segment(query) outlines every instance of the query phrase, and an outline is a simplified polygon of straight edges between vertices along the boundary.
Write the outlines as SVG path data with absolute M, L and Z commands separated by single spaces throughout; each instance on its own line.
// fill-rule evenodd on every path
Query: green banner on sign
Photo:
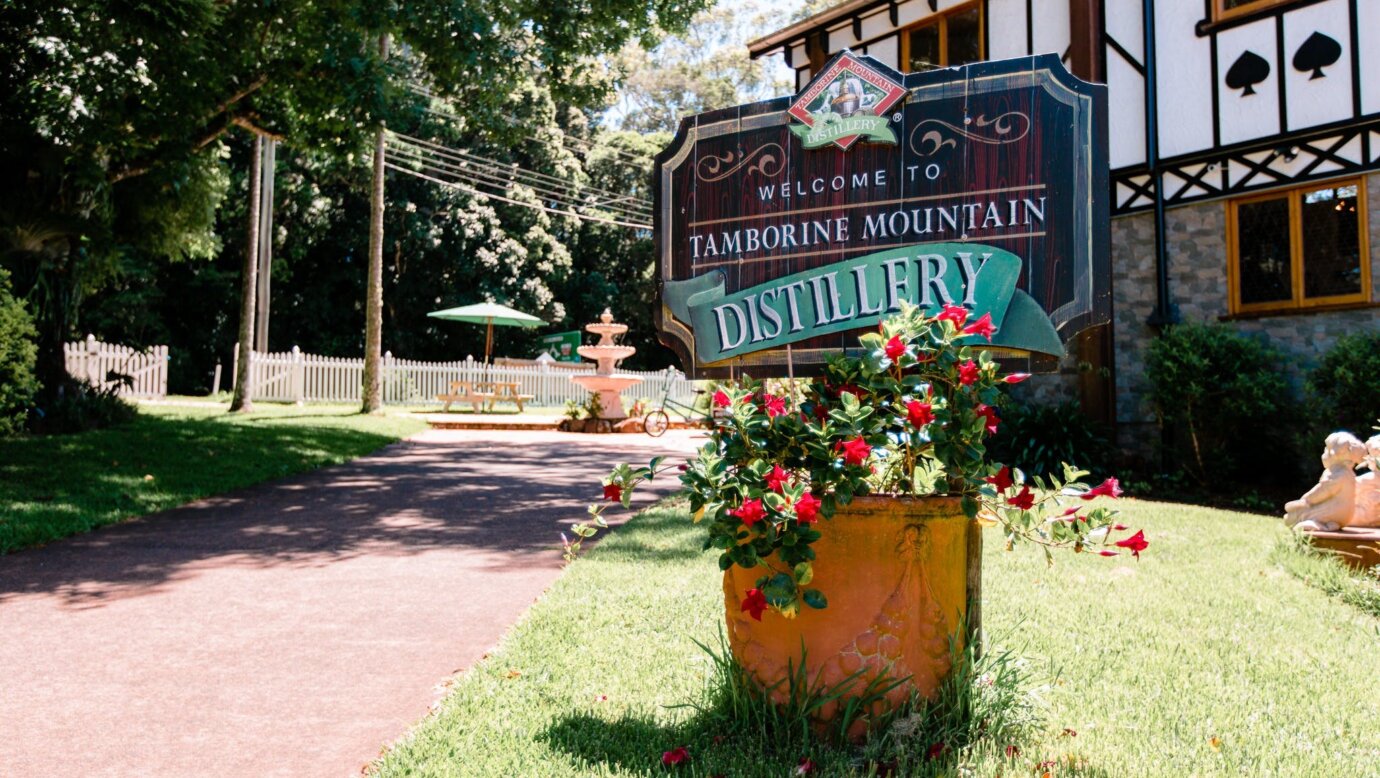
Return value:
M 860 136 L 869 141 L 896 144 L 897 140 L 895 133 L 888 125 L 890 120 L 885 116 L 869 115 L 857 115 L 846 118 L 840 118 L 835 114 L 823 114 L 811 127 L 803 124 L 790 125 L 790 131 L 800 138 L 804 148 L 814 148 L 832 143 L 841 138 Z
M 997 330 L 992 345 L 1059 355 L 1064 349 L 1048 317 L 1033 299 L 1015 287 L 1023 269 L 1020 257 L 996 247 L 970 243 L 937 243 L 895 248 L 785 276 L 763 284 L 730 293 L 725 291 L 724 276 L 719 272 L 665 285 L 665 301 L 678 319 L 692 323 L 697 361 L 703 364 L 878 323 L 885 314 L 898 310 L 903 300 L 934 314 L 946 304 L 964 305 L 976 316 L 990 314 Z
M 581 333 L 577 330 L 550 334 L 543 336 L 540 341 L 541 345 L 540 353 L 547 353 L 557 361 L 568 362 L 580 362 L 581 359 L 576 351 L 581 344 Z

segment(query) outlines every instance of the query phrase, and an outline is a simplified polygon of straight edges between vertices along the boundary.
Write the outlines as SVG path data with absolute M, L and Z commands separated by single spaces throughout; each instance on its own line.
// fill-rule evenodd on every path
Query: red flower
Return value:
M 662 765 L 668 767 L 677 766 L 691 758 L 686 747 L 682 746 L 663 753 L 662 758 Z
M 749 528 L 758 522 L 764 519 L 766 514 L 760 499 L 748 499 L 740 507 L 731 511 L 730 514 L 738 518 Z
M 846 465 L 860 465 L 870 456 L 871 448 L 860 436 L 848 441 L 840 441 L 836 446 L 836 451 L 841 451 Z
M 859 386 L 852 384 L 847 384 L 839 388 L 839 394 L 846 393 L 854 395 L 857 399 L 861 400 L 865 399 L 867 392 Z
M 928 403 L 923 403 L 916 400 L 912 400 L 906 404 L 909 424 L 917 428 L 922 427 L 934 421 L 935 417 L 932 411 L 932 405 Z
M 992 334 L 996 331 L 991 319 L 990 313 L 985 313 L 980 318 L 964 327 L 961 331 L 966 335 L 979 335 L 984 336 L 990 343 Z
M 1113 545 L 1130 550 L 1135 558 L 1139 559 L 1139 553 L 1147 548 L 1149 544 L 1144 535 L 1143 530 L 1130 537 L 1117 542 Z
M 799 761 L 793 775 L 804 776 L 812 774 L 815 769 L 815 764 L 808 758 L 803 758 Z
M 712 397 L 713 406 L 717 407 L 727 407 L 731 406 L 731 399 L 723 390 L 717 390 Z
M 786 414 L 785 398 L 768 394 L 764 396 L 763 407 L 769 418 Z
M 961 384 L 965 386 L 973 384 L 978 378 L 980 371 L 979 367 L 971 360 L 970 360 L 959 366 L 959 379 Z
M 1118 556 L 1119 552 L 1108 550 L 1099 550 L 1099 555 L 1106 557 L 1111 557 Z
M 603 486 L 603 494 L 604 498 L 612 502 L 619 502 L 621 499 L 621 486 L 615 483 L 611 483 Z
M 996 409 L 985 404 L 979 404 L 975 410 L 976 415 L 986 418 L 984 426 L 987 435 L 991 435 L 997 432 L 1000 419 L 997 414 Z
M 884 351 L 886 357 L 893 361 L 898 361 L 905 353 L 906 349 L 906 345 L 899 336 L 894 336 L 885 344 Z
M 1091 489 L 1082 495 L 1082 499 L 1086 500 L 1090 500 L 1098 496 L 1107 496 L 1113 498 L 1117 498 L 1123 494 L 1117 478 L 1112 477 L 1107 479 L 1100 485 Z
M 965 307 L 949 304 L 945 304 L 940 314 L 936 315 L 936 321 L 949 321 L 953 322 L 956 328 L 963 328 L 966 322 L 969 312 Z
M 783 492 L 785 484 L 790 480 L 789 474 L 778 465 L 774 464 L 772 469 L 765 477 L 766 485 L 770 490 L 779 494 Z
M 1007 375 L 1002 378 L 1003 382 L 1007 384 L 1017 384 L 1022 382 L 1031 377 L 1031 375 L 1027 373 L 1013 373 Z
M 1016 495 L 1007 499 L 1007 503 L 1022 510 L 1029 510 L 1033 507 L 1034 501 L 1034 496 L 1028 485 L 1023 485 L 1022 490 Z
M 796 502 L 794 506 L 796 517 L 798 522 L 804 524 L 808 524 L 816 522 L 818 517 L 818 510 L 822 502 L 807 491 Z
M 740 603 L 740 610 L 746 613 L 756 620 L 761 621 L 762 612 L 767 609 L 767 603 L 764 595 L 758 587 L 747 590 L 745 599 Z
M 928 759 L 933 760 L 939 758 L 947 749 L 947 745 L 942 742 L 938 742 L 931 745 L 927 753 Z
M 1008 466 L 1003 466 L 997 473 L 984 479 L 988 483 L 993 485 L 999 493 L 1003 492 L 1010 488 L 1014 485 L 1011 470 Z

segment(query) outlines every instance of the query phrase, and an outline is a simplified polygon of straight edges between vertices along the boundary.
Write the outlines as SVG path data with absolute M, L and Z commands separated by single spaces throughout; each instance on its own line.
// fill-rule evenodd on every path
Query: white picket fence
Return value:
M 86 380 L 95 386 L 103 388 L 115 387 L 118 395 L 151 398 L 161 398 L 167 396 L 168 360 L 168 349 L 167 345 L 153 346 L 145 350 L 97 341 L 92 334 L 84 340 L 64 344 L 64 355 L 67 372 L 75 378 Z M 131 382 L 128 386 L 119 376 L 127 376 Z
M 570 380 L 570 375 L 593 374 L 593 365 L 579 371 L 545 365 L 487 365 L 470 357 L 463 361 L 429 362 L 396 358 L 387 352 L 382 359 L 382 382 L 384 404 L 399 405 L 437 404 L 436 396 L 448 392 L 451 381 L 518 383 L 519 393 L 533 396 L 529 404 L 535 407 L 562 407 L 569 400 L 584 401 L 589 393 Z M 265 353 L 251 352 L 250 366 L 253 400 L 293 402 L 361 402 L 364 360 L 304 354 L 295 346 L 291 352 Z M 696 386 L 674 367 L 659 371 L 622 370 L 618 372 L 642 377 L 644 382 L 621 392 L 628 406 L 641 397 L 658 400 L 669 387 L 669 398 L 687 404 L 694 403 Z

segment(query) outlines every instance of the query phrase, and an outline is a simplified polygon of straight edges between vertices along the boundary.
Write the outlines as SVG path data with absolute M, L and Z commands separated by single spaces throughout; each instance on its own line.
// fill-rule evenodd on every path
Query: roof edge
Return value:
M 751 59 L 755 59 L 770 53 L 783 44 L 806 33 L 811 29 L 837 20 L 886 2 L 888 0 L 849 0 L 827 9 L 775 32 L 766 35 L 747 43 Z

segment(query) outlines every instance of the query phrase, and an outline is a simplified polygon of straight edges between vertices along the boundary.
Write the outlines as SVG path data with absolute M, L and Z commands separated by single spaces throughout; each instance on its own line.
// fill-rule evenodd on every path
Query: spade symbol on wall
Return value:
M 1302 72 L 1313 71 L 1310 80 L 1326 77 L 1322 69 L 1335 63 L 1340 57 L 1342 51 L 1341 46 L 1336 40 L 1320 32 L 1315 31 L 1304 42 L 1297 51 L 1292 62 L 1294 68 Z
M 1240 55 L 1226 73 L 1226 83 L 1229 88 L 1236 89 L 1243 89 L 1242 97 L 1255 94 L 1254 85 L 1263 81 L 1270 75 L 1270 65 L 1266 60 L 1253 52 L 1247 50 Z

